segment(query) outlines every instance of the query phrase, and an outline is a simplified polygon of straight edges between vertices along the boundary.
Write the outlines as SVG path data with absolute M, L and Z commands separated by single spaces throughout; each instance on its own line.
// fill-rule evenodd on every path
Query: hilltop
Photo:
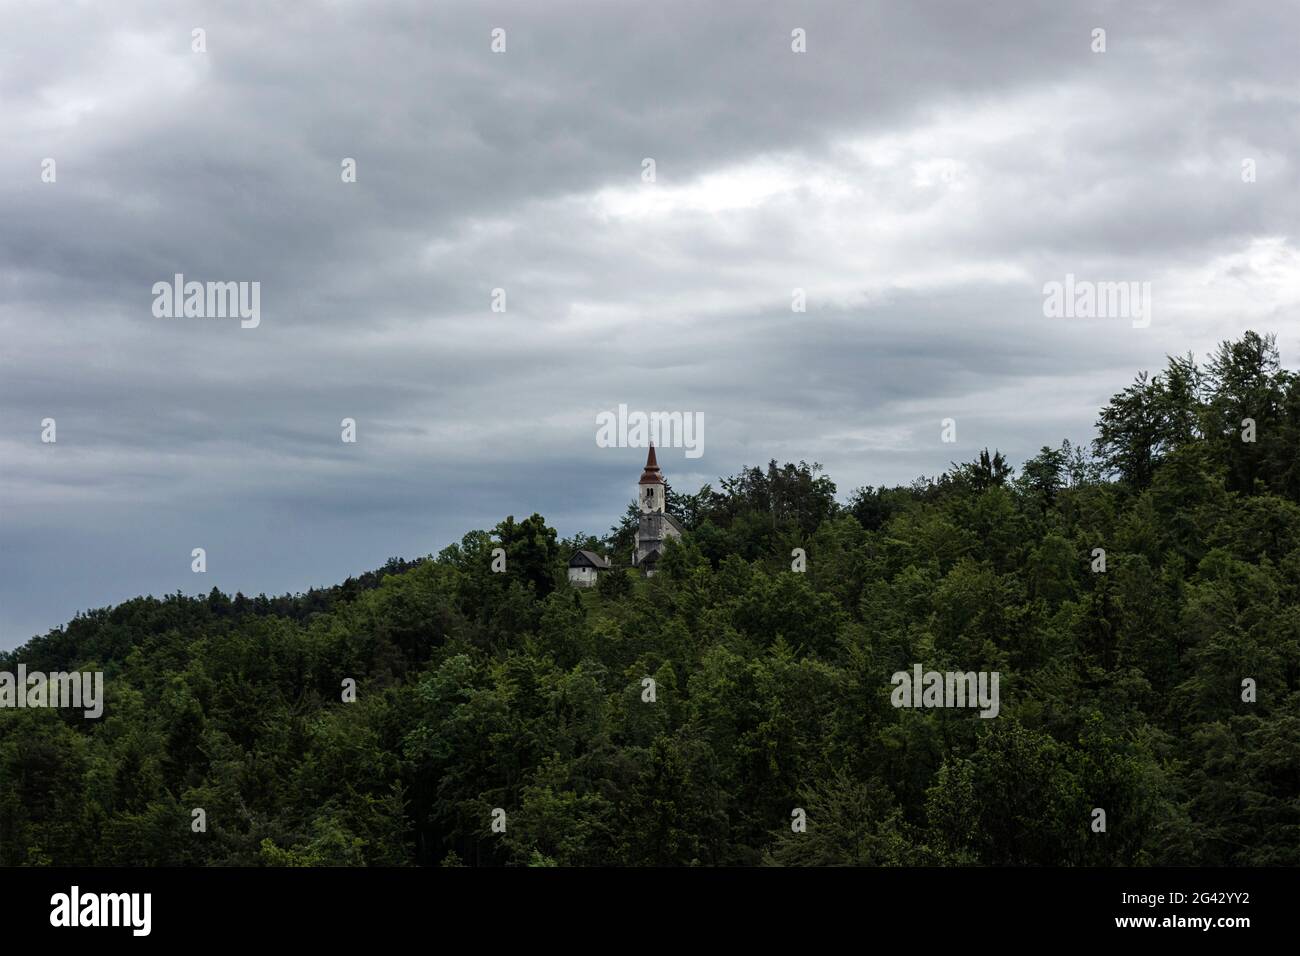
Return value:
M 107 701 L 102 720 L 51 710 L 0 710 L 0 864 L 486 865 L 857 864 L 1297 865 L 1300 851 L 1300 377 L 1283 368 L 1272 339 L 1249 333 L 1200 364 L 1185 356 L 1136 379 L 1101 410 L 1092 445 L 1052 444 L 1015 469 L 995 450 L 906 487 L 857 489 L 843 498 L 818 464 L 769 462 L 684 495 L 667 488 L 666 506 L 685 530 L 663 553 L 654 578 L 616 569 L 588 590 L 568 586 L 565 563 L 575 548 L 630 553 L 636 508 L 606 534 L 560 539 L 539 514 L 470 533 L 434 557 L 401 562 L 307 595 L 140 598 L 86 614 L 0 658 L 0 670 L 102 669 Z M 993 720 L 967 710 L 907 710 L 890 705 L 891 673 L 924 669 L 1001 673 L 1001 709 Z M 793 809 L 807 811 L 807 833 L 791 832 Z M 1094 809 L 1106 810 L 1107 832 L 1091 829 Z M 496 547 L 506 550 L 506 571 L 490 570 Z M 505 810 L 505 832 L 491 830 L 493 808 Z M 205 811 L 206 832 L 191 830 L 195 808 Z M 792 570 L 793 550 L 804 549 L 806 570 Z M 356 681 L 356 702 L 344 701 L 343 681 Z

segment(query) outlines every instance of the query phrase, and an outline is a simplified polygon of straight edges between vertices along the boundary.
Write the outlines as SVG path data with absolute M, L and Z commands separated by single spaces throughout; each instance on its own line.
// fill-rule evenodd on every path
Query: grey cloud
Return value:
M 784 4 L 414 3 L 269 5 L 247 2 L 62 7 L 7 3 L 0 49 L 0 209 L 0 646 L 11 646 L 87 607 L 178 588 L 274 592 L 330 583 L 396 555 L 424 554 L 507 515 L 541 511 L 565 533 L 607 529 L 632 495 L 637 451 L 595 447 L 594 414 L 619 404 L 705 413 L 705 457 L 661 456 L 670 481 L 683 488 L 770 458 L 821 460 L 843 490 L 932 474 L 990 444 L 1020 460 L 1042 444 L 1089 437 L 1098 404 L 1168 352 L 1201 351 L 1265 317 L 1291 359 L 1300 353 L 1300 322 L 1284 254 L 1260 264 L 1260 238 L 1296 237 L 1298 115 L 1292 62 L 1296 12 L 1279 4 L 835 3 Z M 1097 279 L 1153 279 L 1162 294 L 1152 329 L 1043 319 L 1041 285 L 1068 272 Z M 152 318 L 150 287 L 173 276 L 262 282 L 263 324 Z M 962 188 L 918 183 L 918 167 L 941 159 L 961 163 Z M 190 547 L 209 547 L 211 572 L 200 580 L 188 570 Z M 660 181 L 647 193 L 638 179 L 642 157 L 656 158 Z M 938 443 L 938 418 L 959 417 L 959 444 Z M 59 419 L 58 446 L 38 443 L 42 417 Z M 357 418 L 359 444 L 339 443 L 338 421 Z M 508 54 L 487 52 L 492 27 L 508 29 Z M 359 183 L 340 184 L 342 157 L 358 159 Z M 1088 52 L 1092 27 L 1108 29 L 1108 53 Z M 59 161 L 57 185 L 38 182 L 44 156 Z M 807 288 L 809 312 L 789 312 L 791 287 Z M 809 53 L 789 53 L 789 31 L 807 29 Z M 190 29 L 207 29 L 209 53 L 190 53 Z M 506 288 L 509 313 L 489 313 L 488 294 Z M 1243 157 L 1259 160 L 1259 182 L 1240 183 Z

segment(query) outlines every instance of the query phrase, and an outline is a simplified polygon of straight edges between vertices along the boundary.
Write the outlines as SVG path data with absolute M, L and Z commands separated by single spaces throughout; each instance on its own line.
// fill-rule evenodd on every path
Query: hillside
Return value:
M 103 669 L 108 703 L 100 721 L 62 710 L 0 710 L 0 864 L 317 865 L 1300 864 L 1300 377 L 1283 368 L 1271 338 L 1248 333 L 1201 363 L 1176 357 L 1156 375 L 1140 375 L 1102 410 L 1092 446 L 1052 445 L 1014 469 L 995 451 L 907 487 L 860 489 L 842 498 L 818 465 L 770 463 L 668 501 L 688 532 L 650 580 L 620 569 L 586 592 L 565 583 L 565 561 L 576 546 L 627 553 L 628 520 L 602 536 L 560 540 L 540 515 L 471 533 L 433 558 L 390 565 L 332 589 L 279 598 L 229 596 L 142 598 L 84 615 L 0 659 L 0 670 Z M 1001 712 L 894 708 L 890 675 L 917 665 L 940 671 L 999 671 Z M 793 808 L 807 810 L 807 833 L 791 832 Z M 496 546 L 507 550 L 506 573 L 489 569 Z M 806 573 L 790 570 L 794 548 L 806 550 Z M 1106 810 L 1106 833 L 1090 828 L 1094 808 Z M 355 703 L 340 699 L 346 678 L 358 682 Z M 505 832 L 491 830 L 493 808 L 506 810 Z M 205 810 L 207 832 L 192 832 L 194 809 Z M 643 700 L 645 677 L 655 680 L 655 701 Z M 1242 700 L 1247 677 L 1258 698 Z

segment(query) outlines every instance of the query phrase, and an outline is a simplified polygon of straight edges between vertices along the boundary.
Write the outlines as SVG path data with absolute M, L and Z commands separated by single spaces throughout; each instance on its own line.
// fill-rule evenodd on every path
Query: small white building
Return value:
M 589 550 L 578 550 L 571 557 L 568 566 L 568 580 L 571 585 L 579 587 L 590 587 L 597 584 L 599 572 L 610 570 L 610 560 Z

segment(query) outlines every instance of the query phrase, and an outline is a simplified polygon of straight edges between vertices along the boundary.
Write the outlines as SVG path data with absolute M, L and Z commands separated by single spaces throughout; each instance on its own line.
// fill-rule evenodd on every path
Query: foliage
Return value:
M 625 568 L 635 511 L 601 541 L 583 534 L 561 542 L 539 514 L 471 533 L 433 558 L 403 562 L 307 595 L 141 598 L 84 614 L 0 659 L 0 670 L 103 669 L 108 702 L 101 721 L 63 710 L 0 710 L 0 863 L 8 865 L 853 865 L 857 864 L 1300 865 L 1300 383 L 1281 366 L 1272 338 L 1250 334 L 1217 350 L 1203 370 L 1187 356 L 1121 390 L 1101 412 L 1095 444 L 1046 446 L 1016 472 L 998 451 L 906 487 L 857 489 L 842 503 L 818 464 L 770 462 L 667 501 L 687 531 L 649 580 Z M 889 676 L 916 663 L 938 671 L 999 671 L 1002 709 L 994 720 L 963 709 L 894 709 Z M 602 548 L 625 559 L 592 590 L 570 589 L 564 565 L 573 547 Z M 344 678 L 358 681 L 356 703 L 340 699 Z M 807 812 L 807 833 L 790 829 L 794 807 Z M 807 572 L 791 571 L 794 547 L 806 549 Z M 1094 809 L 1106 810 L 1106 833 L 1091 830 Z M 195 807 L 206 811 L 206 832 L 190 829 Z M 1257 701 L 1242 700 L 1243 678 L 1257 682 Z M 492 831 L 493 809 L 506 810 L 506 831 Z M 1256 442 L 1241 440 L 1245 418 L 1256 422 Z M 493 572 L 493 549 L 505 549 L 505 571 Z

